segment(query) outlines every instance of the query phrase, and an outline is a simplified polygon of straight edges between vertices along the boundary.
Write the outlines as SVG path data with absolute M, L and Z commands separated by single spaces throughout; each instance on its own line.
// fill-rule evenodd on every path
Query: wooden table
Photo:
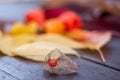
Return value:
M 98 51 L 84 50 L 77 50 L 81 55 L 82 57 L 78 59 L 78 58 L 71 56 L 71 58 L 72 58 L 80 65 L 79 70 L 77 74 L 67 75 L 54 75 L 47 72 L 43 70 L 43 69 L 40 62 L 36 62 L 32 61 L 19 57 L 12 57 L 6 56 L 1 54 L 0 57 L 0 80 L 120 80 L 120 38 L 116 37 L 113 37 L 113 38 L 102 50 L 105 56 L 106 60 L 106 62 L 104 63 L 102 63 L 99 55 L 97 52 Z M 26 10 L 32 7 L 38 6 L 40 4 L 36 3 L 24 3 L 14 4 L 9 4 L 5 3 L 7 4 L 0 4 L 0 18 L 3 19 L 21 20 L 23 19 L 23 15 Z

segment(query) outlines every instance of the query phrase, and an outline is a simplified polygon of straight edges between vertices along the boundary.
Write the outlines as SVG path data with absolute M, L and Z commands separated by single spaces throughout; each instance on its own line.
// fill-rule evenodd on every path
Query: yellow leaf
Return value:
M 7 55 L 12 56 L 14 55 L 10 53 L 14 46 L 15 47 L 13 44 L 13 41 L 11 37 L 9 36 L 5 36 L 1 38 L 0 41 L 0 51 Z
M 65 36 L 58 34 L 44 34 L 37 37 L 39 38 L 36 38 L 36 41 L 42 41 L 53 42 L 59 44 L 60 44 L 73 48 L 84 48 L 84 45 L 80 43 Z
M 14 55 L 16 55 L 24 57 L 32 60 L 39 61 L 44 61 L 46 56 L 52 51 L 55 49 L 58 49 L 65 54 L 70 54 L 75 55 L 79 57 L 81 56 L 77 53 L 77 52 L 70 48 L 66 46 L 61 45 L 56 43 L 49 42 L 41 41 L 42 42 L 38 42 L 29 44 L 23 45 L 17 48 L 12 51 Z
M 1 37 L 0 40 L 0 51 L 7 55 L 12 56 L 14 56 L 11 52 L 13 49 L 19 46 L 27 43 L 30 43 L 35 40 L 32 39 L 35 39 L 34 36 L 28 35 L 19 35 L 15 36 L 5 35 Z

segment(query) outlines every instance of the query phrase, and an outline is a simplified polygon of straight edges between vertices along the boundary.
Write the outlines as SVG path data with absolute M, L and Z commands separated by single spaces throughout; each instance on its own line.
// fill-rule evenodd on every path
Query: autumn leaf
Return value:
M 15 36 L 5 35 L 0 38 L 0 51 L 5 54 L 10 56 L 14 56 L 11 52 L 13 49 L 19 46 L 27 43 L 31 43 L 33 40 L 34 42 L 35 36 L 26 34 L 23 35 L 17 35 Z
M 71 39 L 63 35 L 57 34 L 43 34 L 39 36 L 36 38 L 36 41 L 41 41 L 52 42 L 64 45 L 65 46 L 67 46 L 71 48 L 84 48 L 84 45 L 80 43 L 77 41 Z
M 78 29 L 76 30 L 74 30 L 67 33 L 66 35 L 71 38 L 79 41 L 80 44 L 84 45 L 84 48 L 87 48 L 93 50 L 97 50 L 99 53 L 103 62 L 105 62 L 105 59 L 101 50 L 101 48 L 111 40 L 112 36 L 113 35 L 109 32 L 105 32 L 95 31 L 89 31 L 85 30 L 87 31 L 83 30 L 83 31 Z
M 55 49 L 59 49 L 62 53 L 67 54 L 75 55 L 79 57 L 81 56 L 77 53 L 77 52 L 70 48 L 66 46 L 65 46 L 55 43 L 42 41 L 41 42 L 37 42 L 24 45 L 20 46 L 16 48 L 12 51 L 14 55 L 16 55 L 29 59 L 36 61 L 44 61 L 46 56 L 52 51 Z M 57 54 L 56 56 L 58 56 Z

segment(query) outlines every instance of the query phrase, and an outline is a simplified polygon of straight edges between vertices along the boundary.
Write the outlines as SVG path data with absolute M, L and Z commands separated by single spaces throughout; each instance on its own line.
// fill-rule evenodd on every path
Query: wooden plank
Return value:
M 8 73 L 4 72 L 5 71 L 0 70 L 0 80 L 20 80 L 12 76 Z
M 82 59 L 80 59 L 73 57 L 74 60 L 80 65 L 79 69 L 78 74 L 66 75 L 55 75 L 51 74 L 46 71 L 44 71 L 41 65 L 41 63 L 37 62 L 35 62 L 28 60 L 20 58 L 16 58 L 5 56 L 1 56 L 0 59 L 0 69 L 7 72 L 8 73 L 15 77 L 16 77 L 21 80 L 97 80 L 95 79 L 100 80 L 120 80 L 120 72 L 103 66 L 101 65 L 96 64 Z
M 39 71 L 38 73 L 38 69 L 41 69 L 41 67 L 39 63 L 38 64 L 33 62 L 27 61 L 23 61 L 15 58 L 4 56 L 6 57 L 2 57 L 1 60 L 0 65 L 0 69 L 5 71 L 18 78 L 21 80 L 32 80 L 37 79 L 37 76 L 38 78 L 41 74 L 43 72 L 39 70 Z
M 120 54 L 120 38 L 116 37 L 113 37 L 113 38 L 106 46 L 101 49 L 106 59 L 106 62 L 104 63 L 101 61 L 99 53 L 97 51 L 87 50 L 88 49 L 84 50 L 77 50 L 81 55 L 82 56 L 87 59 L 90 60 L 94 61 L 94 62 L 102 64 L 108 66 L 115 68 L 119 70 L 120 70 L 120 60 L 119 62 Z

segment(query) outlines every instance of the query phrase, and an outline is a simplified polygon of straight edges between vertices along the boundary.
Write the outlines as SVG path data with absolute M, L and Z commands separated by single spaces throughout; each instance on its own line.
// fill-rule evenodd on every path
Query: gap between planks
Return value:
M 96 64 L 101 65 L 108 68 L 115 70 L 120 72 L 120 69 L 110 66 L 100 62 L 96 61 L 84 56 L 81 56 L 81 59 L 91 62 Z

